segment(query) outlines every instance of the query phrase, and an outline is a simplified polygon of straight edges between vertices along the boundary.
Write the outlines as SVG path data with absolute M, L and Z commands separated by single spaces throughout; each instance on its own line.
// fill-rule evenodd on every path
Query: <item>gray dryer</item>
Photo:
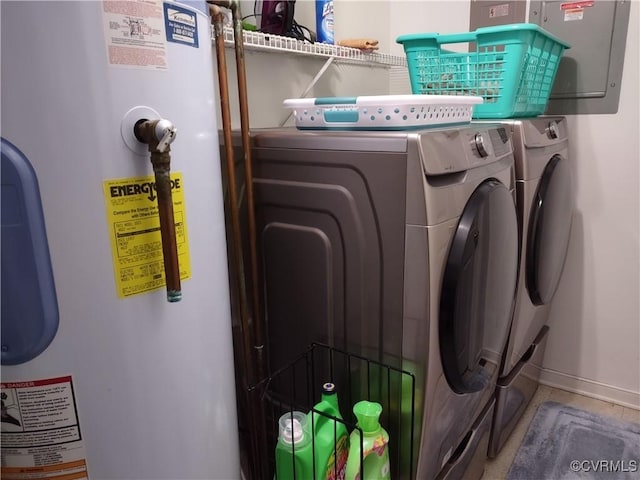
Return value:
M 496 409 L 489 450 L 489 457 L 495 457 L 509 437 L 538 387 L 549 327 L 548 323 L 549 309 L 562 274 L 569 242 L 574 206 L 574 201 L 569 160 L 568 132 L 566 119 L 562 117 L 540 117 L 533 119 L 511 120 L 503 123 L 512 133 L 514 148 L 518 218 L 520 243 L 519 275 L 513 320 L 496 393 Z
M 415 373 L 417 382 L 415 433 L 415 479 L 473 479 L 482 476 L 493 412 L 495 386 L 510 324 L 517 273 L 518 230 L 514 201 L 513 153 L 509 134 L 505 127 L 485 125 L 403 132 L 363 132 L 301 131 L 293 129 L 256 130 L 252 133 L 258 241 L 262 262 L 267 322 L 268 356 L 272 372 L 293 359 L 311 342 L 323 342 Z M 408 478 L 407 470 L 395 471 L 392 464 L 393 478 Z M 400 425 L 387 425 L 392 439 Z M 344 405 L 341 412 L 350 412 L 353 405 Z

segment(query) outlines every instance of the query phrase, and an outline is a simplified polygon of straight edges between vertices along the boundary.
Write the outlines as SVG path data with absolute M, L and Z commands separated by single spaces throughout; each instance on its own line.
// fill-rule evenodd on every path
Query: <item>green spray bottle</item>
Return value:
M 315 449 L 315 471 L 317 480 L 344 480 L 346 464 L 349 452 L 349 435 L 345 424 L 331 419 L 328 415 L 342 420 L 335 385 L 331 383 L 324 383 L 320 402 L 314 406 L 314 411 L 310 411 L 308 423 L 313 430 L 313 441 Z
M 350 437 L 350 449 L 347 463 L 345 480 L 390 480 L 390 467 L 388 449 L 389 435 L 379 424 L 379 418 L 383 408 L 378 402 L 360 401 L 354 405 L 353 411 L 357 419 L 357 425 L 362 431 L 362 452 L 361 447 L 360 433 L 359 429 L 354 429 Z M 362 457 L 363 472 L 360 471 Z
M 306 413 L 296 411 L 286 413 L 279 418 L 279 435 L 276 447 L 276 473 L 275 480 L 304 480 L 313 479 L 313 456 L 311 435 L 308 429 L 308 419 Z

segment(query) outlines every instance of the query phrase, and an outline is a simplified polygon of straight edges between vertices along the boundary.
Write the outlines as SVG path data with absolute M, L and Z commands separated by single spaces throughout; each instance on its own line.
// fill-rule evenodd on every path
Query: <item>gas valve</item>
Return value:
M 134 125 L 134 135 L 141 142 L 148 145 L 155 178 L 163 253 L 167 296 L 168 302 L 179 302 L 182 297 L 173 207 L 170 177 L 170 145 L 176 137 L 177 130 L 171 122 L 165 119 L 153 120 L 141 119 Z

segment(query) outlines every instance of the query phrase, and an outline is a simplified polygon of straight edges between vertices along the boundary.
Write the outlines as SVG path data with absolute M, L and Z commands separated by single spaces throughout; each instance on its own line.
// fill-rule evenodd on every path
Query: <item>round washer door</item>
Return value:
M 568 160 L 556 154 L 549 162 L 543 171 L 537 191 L 533 199 L 529 221 L 526 258 L 526 286 L 531 300 L 534 305 L 541 305 L 548 304 L 552 299 L 557 289 L 563 269 L 569 242 L 573 209 L 573 198 Z
M 517 277 L 518 259 L 518 231 L 514 200 L 508 189 L 499 181 L 491 179 L 482 183 L 471 196 L 458 223 L 446 264 L 440 301 L 439 332 L 441 358 L 446 379 L 455 393 L 470 393 L 482 390 L 487 386 L 492 374 L 497 368 L 509 329 Z

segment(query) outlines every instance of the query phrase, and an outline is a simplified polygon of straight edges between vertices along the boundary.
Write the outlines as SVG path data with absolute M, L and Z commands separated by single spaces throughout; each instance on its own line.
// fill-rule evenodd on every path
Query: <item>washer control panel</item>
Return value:
M 418 134 L 420 153 L 426 175 L 432 175 L 451 174 L 493 163 L 512 153 L 511 140 L 508 130 L 500 125 L 472 125 L 468 128 L 436 131 L 425 131 Z
M 470 140 L 471 150 L 474 156 L 478 160 L 492 160 L 487 157 L 500 157 L 511 152 L 510 138 L 506 129 L 502 127 L 492 128 L 487 130 L 474 132 Z
M 485 149 L 485 145 L 484 138 L 481 133 L 477 133 L 474 137 L 474 143 L 477 153 L 483 158 L 488 156 L 487 150 Z

